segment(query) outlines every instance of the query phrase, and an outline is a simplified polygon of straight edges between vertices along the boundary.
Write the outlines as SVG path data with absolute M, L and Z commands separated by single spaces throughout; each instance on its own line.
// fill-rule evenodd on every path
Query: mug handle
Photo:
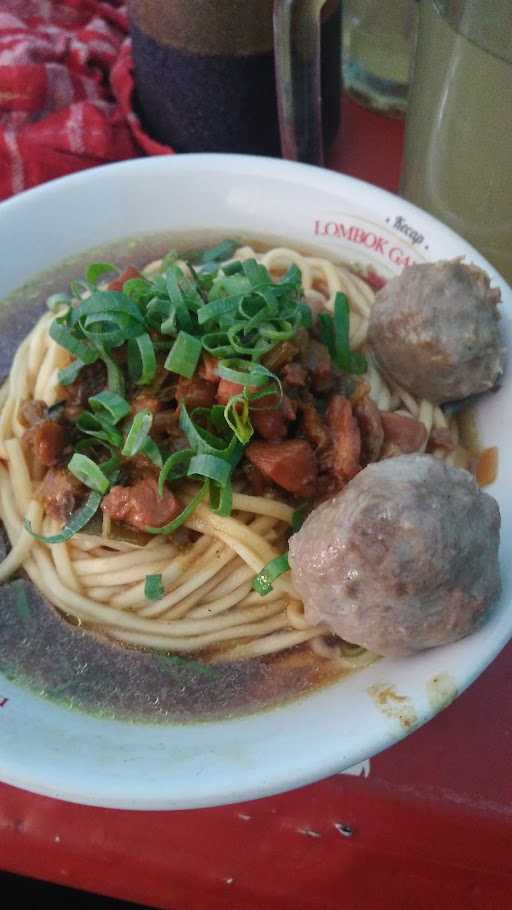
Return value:
M 319 165 L 324 164 L 323 147 L 321 97 L 321 10 L 327 0 L 274 0 L 273 23 L 277 102 L 282 156 L 286 159 Z

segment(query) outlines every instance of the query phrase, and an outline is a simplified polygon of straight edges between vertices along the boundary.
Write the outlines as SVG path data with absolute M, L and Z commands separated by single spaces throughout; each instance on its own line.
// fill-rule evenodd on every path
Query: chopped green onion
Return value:
M 300 325 L 307 329 L 311 328 L 313 323 L 312 310 L 307 304 L 303 303 L 299 303 L 297 306 L 297 312 L 300 319 Z
M 73 514 L 69 520 L 58 534 L 46 536 L 35 533 L 32 529 L 29 521 L 25 519 L 24 524 L 25 529 L 37 540 L 50 544 L 60 543 L 68 540 L 87 525 L 98 509 L 102 499 L 102 494 L 95 492 L 91 492 L 83 506 Z
M 289 321 L 285 320 L 281 320 L 273 323 L 266 323 L 259 326 L 259 331 L 262 337 L 275 342 L 287 340 L 291 339 L 296 334 L 296 327 Z
M 294 263 L 292 263 L 284 275 L 278 280 L 278 285 L 290 285 L 298 289 L 300 288 L 302 281 L 302 274 L 300 268 Z
M 183 331 L 180 331 L 173 345 L 165 362 L 165 368 L 170 371 L 190 379 L 195 373 L 201 354 L 202 348 L 200 340 Z
M 181 270 L 176 266 L 172 266 L 167 271 L 165 277 L 166 283 L 166 287 L 171 303 L 175 308 L 177 321 L 179 328 L 189 332 L 193 330 L 193 322 L 190 314 L 181 288 L 179 279 L 183 277 Z
M 165 594 L 165 590 L 162 583 L 162 574 L 155 574 L 145 576 L 144 593 L 147 600 L 154 601 L 160 600 Z
M 234 352 L 247 356 L 258 357 L 275 346 L 275 342 L 261 338 L 259 335 L 255 336 L 254 333 L 247 333 L 246 323 L 238 321 L 233 324 L 227 331 L 227 336 Z
M 300 530 L 306 518 L 309 513 L 311 507 L 310 503 L 306 502 L 300 506 L 295 509 L 292 515 L 292 529 L 294 533 Z
M 154 292 L 153 286 L 150 282 L 143 278 L 139 277 L 140 278 L 131 278 L 124 282 L 122 289 L 122 292 L 139 305 L 147 304 L 152 299 Z
M 331 315 L 327 313 L 321 313 L 318 318 L 318 324 L 320 332 L 320 337 L 322 342 L 327 348 L 333 362 L 336 363 L 336 351 L 334 327 L 333 321 Z
M 187 476 L 188 466 L 190 461 L 194 454 L 193 449 L 183 449 L 174 453 L 167 458 L 160 472 L 158 484 L 158 489 L 160 497 L 163 495 L 164 485 L 167 480 L 173 481 L 181 478 Z
M 149 334 L 144 333 L 128 341 L 128 365 L 130 374 L 137 385 L 149 385 L 155 377 L 157 364 L 154 345 Z
M 81 370 L 85 365 L 82 361 L 77 358 L 71 362 L 68 366 L 59 370 L 58 377 L 59 384 L 63 386 L 68 386 L 75 382 Z
M 346 295 L 338 292 L 335 297 L 334 312 L 334 319 L 327 313 L 320 314 L 318 321 L 321 339 L 328 349 L 333 363 L 340 369 L 351 374 L 361 374 L 367 371 L 367 361 L 363 354 L 351 351 L 349 337 L 349 307 Z
M 195 453 L 210 454 L 222 458 L 230 463 L 233 467 L 237 465 L 243 453 L 243 447 L 235 437 L 227 444 L 225 439 L 215 436 L 203 428 L 195 424 L 183 402 L 180 407 L 180 415 L 179 420 L 180 426 L 187 438 L 191 447 Z
M 105 390 L 100 393 L 89 398 L 89 403 L 93 411 L 102 416 L 112 421 L 113 425 L 117 423 L 129 414 L 131 410 L 130 405 L 127 401 L 116 393 L 108 390 Z
M 337 365 L 342 369 L 348 372 L 350 368 L 349 322 L 349 310 L 348 301 L 346 295 L 338 292 L 335 297 L 334 312 L 334 324 L 336 357 Z
M 90 340 L 93 344 L 111 348 L 119 347 L 129 339 L 137 337 L 142 331 L 140 324 L 125 313 L 106 312 L 88 315 L 79 321 L 79 328 L 85 337 Z
M 85 410 L 79 417 L 76 423 L 77 428 L 87 435 L 106 443 L 116 448 L 120 448 L 123 443 L 123 438 L 120 432 L 114 426 L 110 420 L 104 417 L 99 413 L 94 414 Z
M 218 364 L 218 374 L 220 377 L 243 386 L 261 386 L 268 382 L 269 377 L 274 378 L 273 374 L 261 364 L 257 364 L 239 359 L 223 360 Z
M 122 449 L 121 454 L 127 457 L 132 457 L 139 453 L 143 447 L 148 437 L 152 424 L 153 416 L 150 411 L 142 410 L 135 415 Z
M 47 298 L 46 304 L 49 310 L 54 311 L 58 310 L 62 305 L 70 305 L 71 299 L 69 295 L 65 293 L 54 293 Z
M 202 336 L 202 345 L 205 350 L 213 356 L 218 357 L 226 357 L 233 356 L 234 351 L 230 341 L 226 332 L 211 332 Z
M 87 268 L 84 275 L 86 282 L 94 286 L 96 285 L 99 278 L 106 274 L 114 272 L 119 275 L 120 269 L 115 264 L 109 263 L 98 262 L 90 265 Z
M 118 364 L 103 350 L 101 357 L 107 369 L 107 383 L 108 389 L 122 397 L 124 396 L 125 388 L 125 382 L 122 370 Z
M 350 360 L 350 372 L 353 374 L 360 375 L 366 373 L 368 367 L 368 363 L 366 357 L 362 353 L 358 352 L 351 351 Z
M 92 490 L 104 495 L 110 487 L 110 482 L 99 466 L 91 459 L 87 456 L 79 453 L 75 453 L 68 464 L 68 470 L 79 480 Z
M 264 266 L 257 263 L 256 259 L 250 259 L 243 261 L 242 265 L 244 274 L 254 289 L 261 285 L 263 286 L 272 284 L 272 279 L 270 274 Z
M 162 455 L 158 446 L 150 436 L 148 436 L 141 448 L 140 453 L 146 456 L 157 467 L 161 468 L 163 464 L 163 460 Z
M 70 291 L 73 297 L 79 300 L 82 299 L 83 295 L 89 292 L 90 288 L 86 282 L 80 279 L 75 280 L 71 280 L 69 285 Z
M 176 250 L 171 250 L 162 258 L 162 271 L 164 272 L 168 269 L 170 265 L 174 265 L 180 256 Z
M 252 588 L 261 595 L 264 596 L 273 590 L 273 582 L 280 576 L 289 570 L 288 553 L 276 557 L 264 566 L 260 573 L 252 580 Z
M 240 294 L 236 296 L 228 297 L 214 300 L 208 304 L 204 304 L 198 311 L 198 324 L 202 325 L 211 320 L 218 319 L 222 316 L 235 314 L 243 298 Z
M 229 516 L 232 511 L 233 498 L 231 481 L 230 480 L 223 486 L 221 486 L 213 480 L 209 481 L 209 503 L 211 511 L 221 516 Z
M 86 341 L 76 337 L 69 328 L 65 324 L 66 316 L 56 318 L 52 323 L 49 330 L 50 337 L 58 344 L 67 350 L 84 364 L 90 364 L 94 362 L 98 359 L 98 352 Z
M 231 467 L 230 463 L 223 459 L 209 454 L 198 454 L 191 458 L 187 472 L 188 476 L 200 476 L 205 477 L 214 481 L 222 487 L 226 486 L 231 474 Z
M 242 262 L 238 260 L 234 260 L 226 263 L 221 267 L 225 275 L 229 276 L 243 272 L 242 266 Z
M 121 465 L 121 457 L 113 448 L 109 443 L 95 438 L 83 438 L 76 443 L 76 450 L 79 454 L 90 450 L 95 451 L 99 447 L 105 447 L 109 452 L 111 457 L 107 460 L 101 462 L 99 466 L 112 485 L 117 481 L 119 474 L 119 469 Z
M 231 396 L 224 409 L 224 417 L 226 422 L 242 445 L 246 445 L 252 437 L 254 431 L 249 414 L 249 402 L 247 396 L 243 394 Z
M 128 297 L 120 291 L 95 291 L 86 299 L 81 302 L 79 306 L 73 309 L 71 313 L 71 324 L 74 325 L 85 318 L 94 316 L 97 319 L 108 314 L 110 316 L 116 315 L 128 317 L 137 322 L 144 324 L 144 317 L 139 307 Z
M 195 510 L 199 504 L 206 496 L 208 492 L 208 481 L 206 480 L 196 495 L 187 505 L 177 517 L 162 528 L 148 526 L 145 530 L 149 533 L 166 535 L 172 533 L 180 527 L 190 516 Z
M 204 265 L 204 264 L 212 262 L 221 262 L 228 259 L 231 259 L 236 250 L 239 245 L 237 241 L 226 239 L 221 242 L 212 248 L 204 250 L 199 257 L 199 262 Z

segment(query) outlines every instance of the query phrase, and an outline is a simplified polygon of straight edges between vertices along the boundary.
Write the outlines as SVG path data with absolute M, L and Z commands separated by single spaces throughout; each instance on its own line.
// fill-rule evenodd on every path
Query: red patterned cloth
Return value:
M 145 134 L 131 106 L 133 82 L 126 8 L 119 0 L 0 0 L 0 199 L 54 178 L 95 165 L 148 154 L 170 153 L 171 149 L 158 143 Z

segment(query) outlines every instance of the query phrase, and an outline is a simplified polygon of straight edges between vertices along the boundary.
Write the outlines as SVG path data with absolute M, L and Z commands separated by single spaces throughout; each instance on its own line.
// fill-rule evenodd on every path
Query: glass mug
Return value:
M 339 126 L 341 86 L 341 0 L 129 0 L 128 4 L 133 50 L 137 105 L 143 126 L 154 138 L 180 151 L 236 152 L 273 155 L 319 164 L 323 161 L 323 144 L 332 142 Z
M 512 283 L 512 0 L 420 0 L 418 38 L 408 106 L 404 158 L 401 179 L 402 196 L 433 214 L 467 239 Z
M 416 30 L 417 4 L 414 0 L 343 0 L 343 79 L 346 90 L 362 104 L 388 116 L 403 116 L 406 110 L 410 68 Z

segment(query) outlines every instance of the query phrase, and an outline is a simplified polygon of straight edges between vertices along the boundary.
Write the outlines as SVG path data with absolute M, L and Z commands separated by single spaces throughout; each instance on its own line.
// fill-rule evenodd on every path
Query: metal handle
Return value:
M 322 112 L 321 105 L 321 10 L 327 0 L 274 0 L 273 26 L 274 30 L 274 46 L 278 111 L 282 156 L 287 159 L 319 165 L 323 164 Z

